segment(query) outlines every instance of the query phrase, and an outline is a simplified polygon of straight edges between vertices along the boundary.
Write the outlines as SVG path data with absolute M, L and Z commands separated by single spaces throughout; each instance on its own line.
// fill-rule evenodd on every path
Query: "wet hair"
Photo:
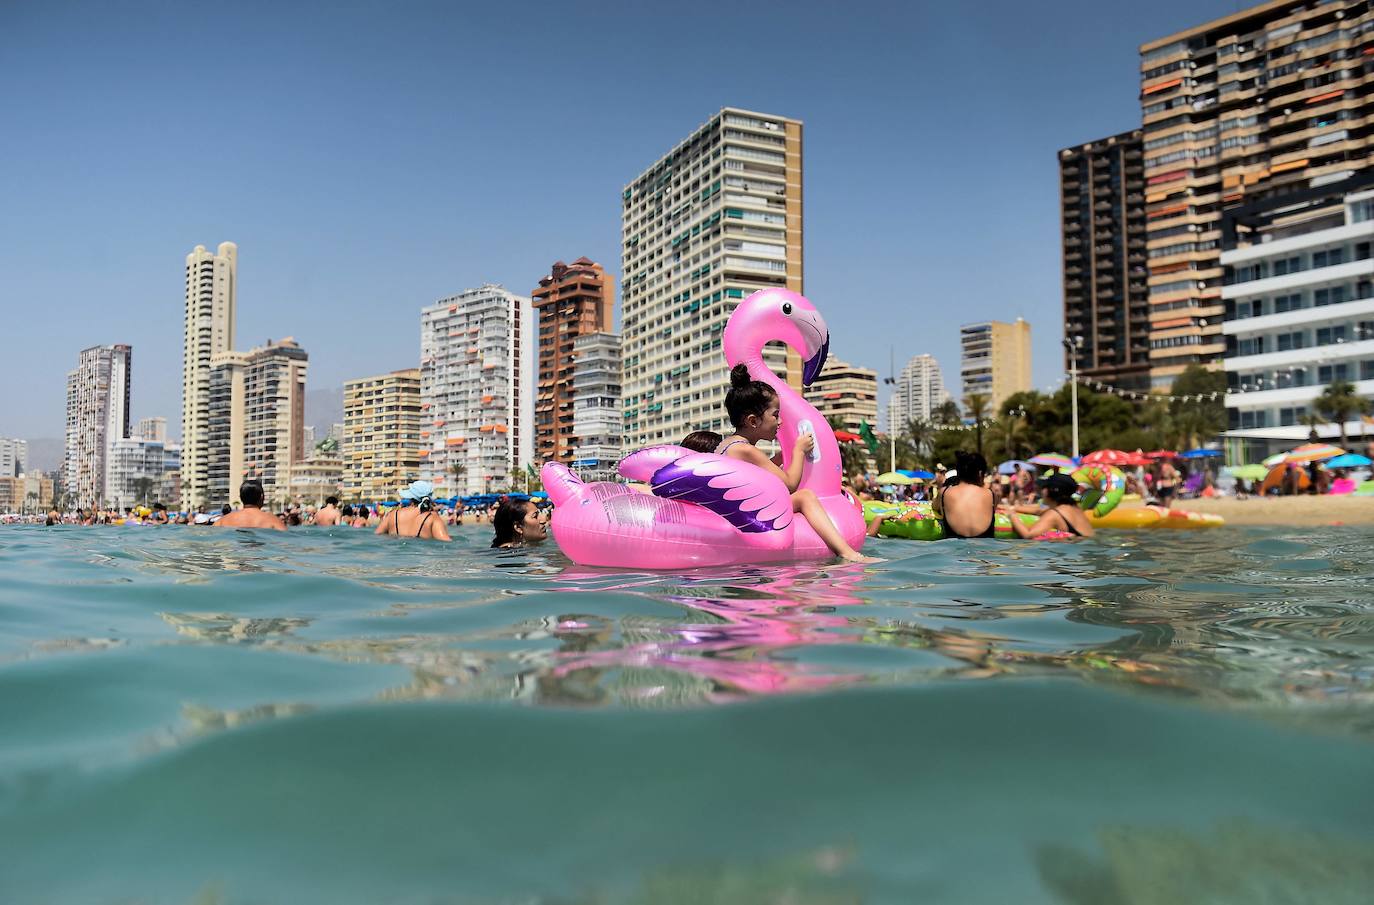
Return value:
M 988 469 L 988 465 L 983 455 L 979 453 L 961 450 L 956 452 L 956 460 L 955 469 L 959 483 L 976 484 L 981 486 Z
M 328 496 L 325 501 L 326 505 L 331 505 L 337 507 L 339 502 L 338 498 L 335 496 Z
M 340 511 L 340 516 L 347 518 L 353 517 L 354 511 L 352 505 L 344 505 Z
M 262 485 L 256 481 L 245 481 L 241 486 L 239 492 L 239 497 L 244 506 L 262 506 L 264 498 L 264 491 Z
M 1057 504 L 1073 503 L 1074 496 L 1078 490 L 1077 482 L 1070 476 L 1060 473 L 1056 473 L 1043 478 L 1039 482 L 1043 489 L 1045 496 Z
M 520 537 L 516 532 L 516 525 L 522 523 L 526 517 L 527 513 L 526 507 L 531 505 L 527 500 L 501 500 L 492 519 L 494 527 L 494 536 L 491 547 L 496 548 L 515 541 Z
M 227 503 L 222 505 L 221 511 L 221 515 L 226 515 L 232 512 L 232 507 Z
M 690 433 L 683 438 L 679 445 L 695 452 L 704 453 L 714 453 L 724 439 L 721 435 L 713 431 L 699 430 Z
M 726 395 L 725 404 L 732 425 L 738 429 L 749 415 L 762 416 L 768 407 L 778 396 L 768 384 L 750 378 L 746 364 L 739 364 L 732 369 L 730 375 L 730 388 Z

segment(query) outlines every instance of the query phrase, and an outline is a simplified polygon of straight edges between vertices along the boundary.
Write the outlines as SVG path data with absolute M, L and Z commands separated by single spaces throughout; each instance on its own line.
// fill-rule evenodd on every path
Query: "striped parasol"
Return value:
M 1284 455 L 1283 462 L 1294 463 L 1302 463 L 1327 459 L 1344 454 L 1345 450 L 1334 445 L 1322 443 L 1309 443 L 1295 448 Z
M 1069 469 L 1074 466 L 1074 462 L 1070 457 L 1056 453 L 1043 453 L 1033 457 L 1028 460 L 1031 464 L 1062 469 Z

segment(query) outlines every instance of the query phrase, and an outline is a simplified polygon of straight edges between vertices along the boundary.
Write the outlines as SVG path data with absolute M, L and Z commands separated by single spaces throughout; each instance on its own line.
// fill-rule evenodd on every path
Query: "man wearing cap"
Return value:
M 379 535 L 393 534 L 408 537 L 437 540 L 446 542 L 451 540 L 441 517 L 435 512 L 432 499 L 433 487 L 430 482 L 420 480 L 413 483 L 400 493 L 401 503 L 382 516 L 375 533 Z
M 224 527 L 267 529 L 285 531 L 287 526 L 275 515 L 263 510 L 264 492 L 262 485 L 256 481 L 246 481 L 240 487 L 239 496 L 243 505 L 241 509 L 223 515 L 213 524 Z

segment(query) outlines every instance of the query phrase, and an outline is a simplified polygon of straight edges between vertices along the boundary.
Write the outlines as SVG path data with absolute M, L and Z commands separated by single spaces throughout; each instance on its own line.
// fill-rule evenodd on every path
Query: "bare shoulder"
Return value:
M 755 464 L 761 465 L 770 461 L 768 456 L 756 446 L 747 442 L 738 442 L 728 447 L 723 454 L 725 457 L 734 458 Z

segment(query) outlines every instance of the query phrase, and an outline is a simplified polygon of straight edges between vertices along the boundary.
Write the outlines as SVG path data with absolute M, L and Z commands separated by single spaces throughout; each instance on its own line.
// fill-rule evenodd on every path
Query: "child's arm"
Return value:
M 728 457 L 735 457 L 767 470 L 782 480 L 789 492 L 795 492 L 800 484 L 806 454 L 811 450 L 814 440 L 810 435 L 800 435 L 797 440 L 792 461 L 785 471 L 761 450 L 749 443 L 735 443 L 723 453 Z

